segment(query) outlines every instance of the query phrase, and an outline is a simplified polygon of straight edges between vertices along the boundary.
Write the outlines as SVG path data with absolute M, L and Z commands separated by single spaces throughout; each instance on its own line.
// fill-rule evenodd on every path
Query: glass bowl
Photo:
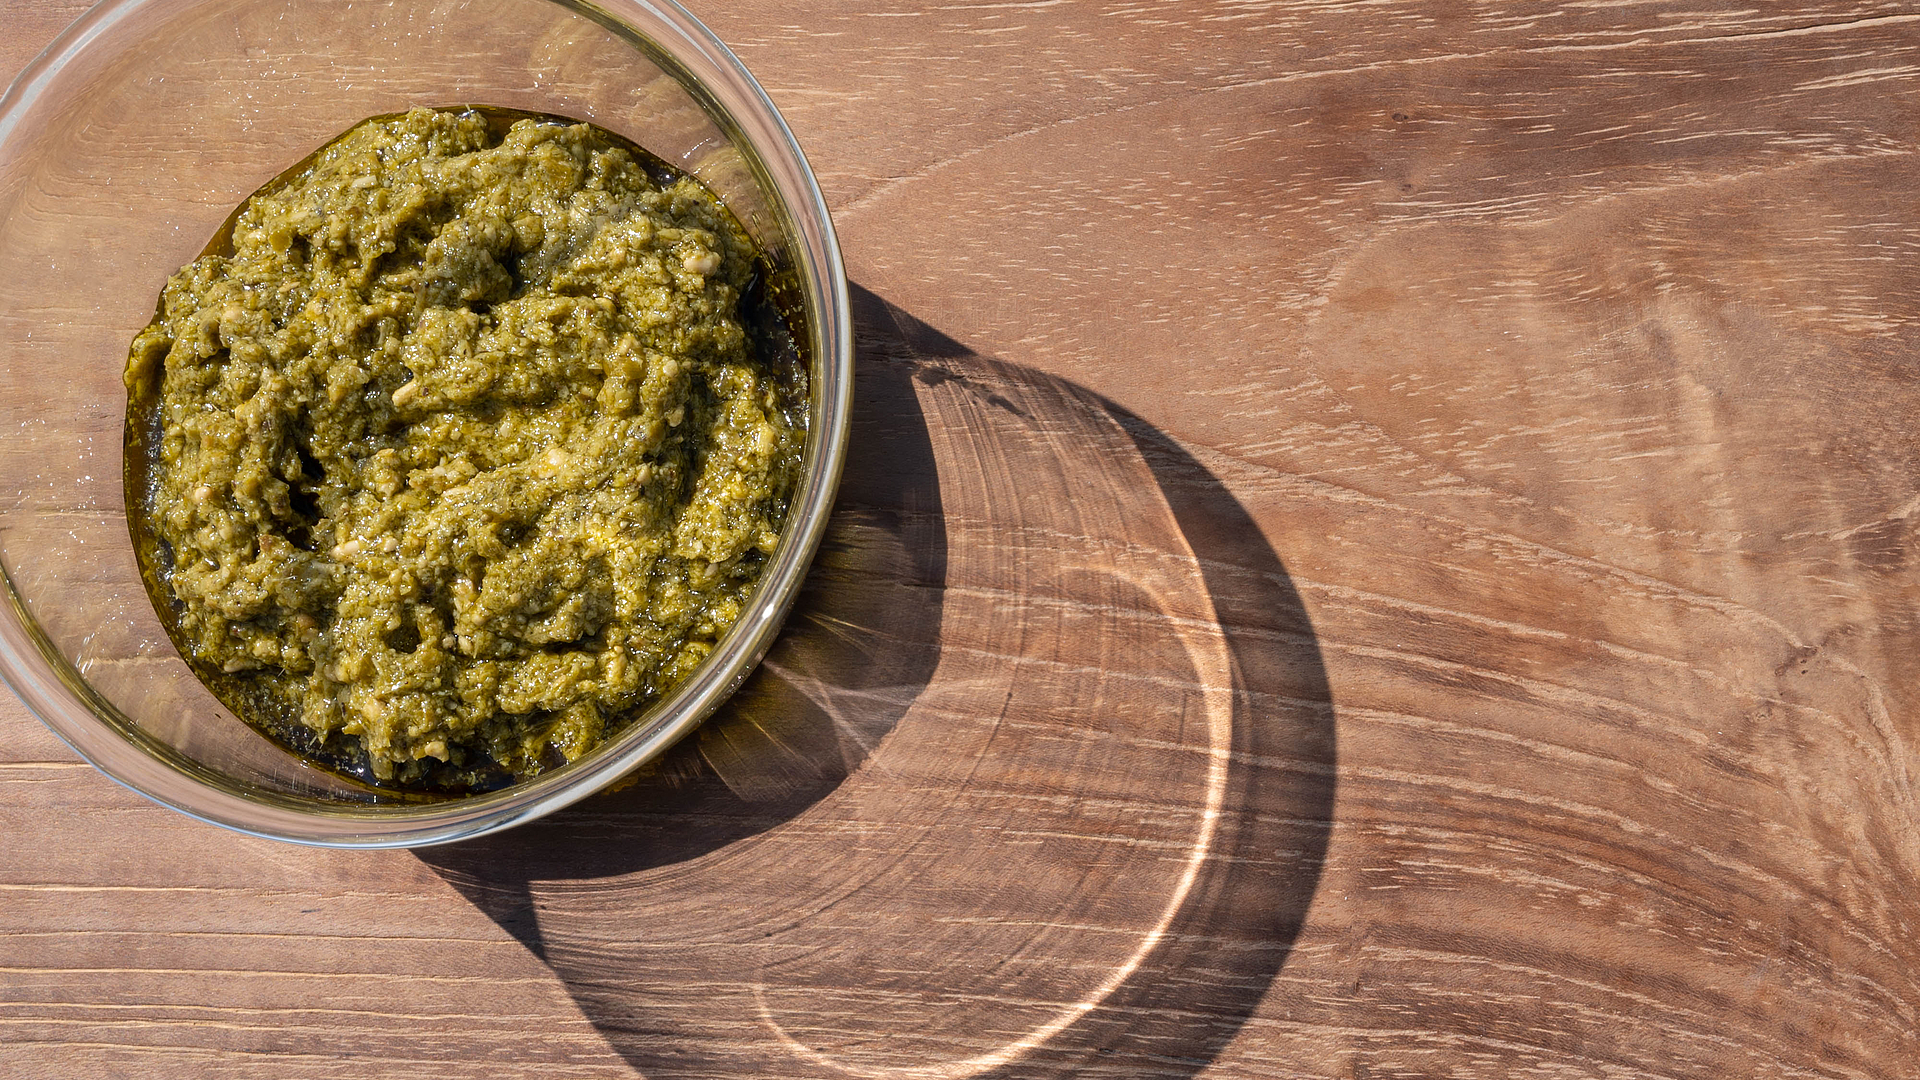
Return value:
M 241 832 L 307 844 L 364 847 L 418 846 L 478 835 L 547 814 L 611 784 L 688 733 L 738 685 L 771 643 L 823 531 L 843 457 L 851 381 L 851 344 L 844 273 L 822 195 L 784 120 L 736 57 L 672 0 L 351 0 L 108 0 L 86 13 L 21 74 L 0 102 L 0 557 L 8 602 L 0 616 L 0 675 L 56 734 L 109 776 L 167 806 Z M 166 277 L 198 255 L 235 206 L 269 180 L 357 121 L 411 106 L 491 105 L 587 120 L 627 137 L 707 183 L 797 286 L 803 310 L 795 334 L 811 366 L 811 399 L 804 474 L 783 538 L 748 609 L 702 668 L 643 716 L 581 761 L 501 791 L 429 802 L 378 793 L 307 765 L 250 729 L 211 697 L 173 648 L 146 595 L 133 558 L 122 488 L 125 356 L 133 335 L 150 320 Z

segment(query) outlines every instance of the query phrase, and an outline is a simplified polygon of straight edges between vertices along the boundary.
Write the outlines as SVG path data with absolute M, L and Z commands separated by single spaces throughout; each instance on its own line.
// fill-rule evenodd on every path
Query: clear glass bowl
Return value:
M 352 0 L 108 0 L 84 15 L 22 73 L 0 103 L 0 559 L 9 603 L 0 615 L 0 674 L 43 721 L 108 776 L 187 814 L 243 832 L 309 844 L 368 847 L 429 845 L 497 830 L 563 807 L 615 781 L 689 732 L 740 683 L 772 641 L 824 528 L 843 456 L 852 374 L 845 277 L 823 198 L 797 144 L 766 95 L 732 53 L 672 0 Z M 135 567 L 122 494 L 123 368 L 130 338 L 151 319 L 165 278 L 198 255 L 235 206 L 270 179 L 361 118 L 422 105 L 490 105 L 577 117 L 622 134 L 705 181 L 800 283 L 813 387 L 805 475 L 781 545 L 751 606 L 703 669 L 616 738 L 579 762 L 503 791 L 429 803 L 379 795 L 308 766 L 260 736 L 215 701 L 178 656 L 155 615 Z

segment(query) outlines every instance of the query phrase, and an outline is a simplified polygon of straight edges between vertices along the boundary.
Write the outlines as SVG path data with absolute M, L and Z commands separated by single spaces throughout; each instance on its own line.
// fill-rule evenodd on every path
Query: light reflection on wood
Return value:
M 649 1076 L 712 1075 L 966 1077 L 1018 1066 L 1021 1075 L 1073 1074 L 1129 1045 L 1180 1045 L 1199 1062 L 1246 1017 L 1284 956 L 1316 874 L 1331 793 L 1330 714 L 1311 640 L 1258 649 L 1295 654 L 1291 663 L 1253 662 L 1219 619 L 1202 557 L 1188 542 L 1177 504 L 1206 502 L 1205 473 L 1127 415 L 1072 385 L 951 349 L 932 357 L 909 343 L 928 331 L 865 294 L 856 462 L 819 570 L 775 653 L 729 708 L 634 788 L 522 830 L 422 857 L 508 925 L 519 925 L 618 1049 Z M 1270 552 L 1248 569 L 1266 576 L 1274 620 L 1307 627 Z M 1290 672 L 1294 686 L 1269 678 L 1260 699 L 1295 704 L 1260 716 L 1241 669 Z M 527 873 L 501 901 L 501 868 Z M 1215 487 L 1208 512 L 1232 514 L 1231 499 Z M 1219 980 L 1206 994 L 1192 992 L 1196 970 Z

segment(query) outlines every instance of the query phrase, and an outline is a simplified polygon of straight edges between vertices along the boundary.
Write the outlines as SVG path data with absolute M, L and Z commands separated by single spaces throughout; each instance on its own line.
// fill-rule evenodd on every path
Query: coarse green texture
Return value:
M 491 786 L 579 758 L 621 720 L 692 671 L 738 615 L 782 529 L 802 444 L 781 377 L 757 359 L 736 314 L 755 254 L 736 223 L 697 182 L 656 172 L 590 125 L 521 119 L 501 136 L 480 113 L 422 110 L 364 122 L 321 151 L 302 172 L 254 197 L 234 219 L 230 254 L 207 254 L 168 281 L 157 320 L 133 341 L 127 376 L 132 403 L 157 384 L 158 440 L 145 495 L 153 534 L 171 551 L 154 576 L 171 590 L 175 641 L 228 704 L 291 744 L 323 747 L 377 783 Z

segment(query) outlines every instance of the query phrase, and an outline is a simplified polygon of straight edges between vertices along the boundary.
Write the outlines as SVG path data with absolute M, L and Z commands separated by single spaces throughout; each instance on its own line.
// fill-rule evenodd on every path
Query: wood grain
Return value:
M 938 4 L 694 5 L 766 83 L 822 175 L 859 293 L 861 408 L 854 472 L 805 602 L 771 664 L 723 717 L 632 788 L 490 841 L 413 854 L 307 852 L 224 834 L 146 804 L 80 764 L 13 701 L 0 704 L 0 1074 L 29 1076 L 1186 1077 L 1920 1077 L 1915 739 L 1920 737 L 1920 625 L 1917 251 L 1920 17 L 1893 4 L 1380 4 L 1096 0 Z M 16 71 L 77 8 L 44 0 L 3 0 L 0 66 Z

